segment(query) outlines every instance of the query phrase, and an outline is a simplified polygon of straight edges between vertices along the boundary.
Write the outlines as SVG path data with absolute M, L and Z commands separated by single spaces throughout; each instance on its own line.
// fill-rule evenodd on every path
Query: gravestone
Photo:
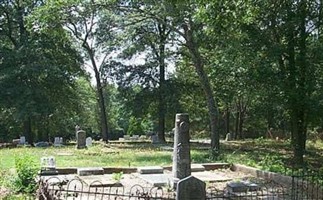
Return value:
M 158 135 L 152 135 L 151 138 L 151 143 L 154 144 L 158 144 L 159 142 Z
M 19 144 L 23 145 L 26 144 L 26 138 L 23 136 L 21 136 L 20 139 Z
M 176 198 L 176 200 L 205 200 L 206 198 L 206 184 L 202 181 L 192 176 L 190 176 L 181 180 L 177 183 Z
M 77 149 L 87 148 L 86 147 L 86 132 L 82 130 L 78 130 L 80 131 L 77 131 L 76 136 L 77 134 Z
M 191 160 L 190 155 L 189 134 L 189 115 L 185 113 L 180 113 L 182 114 L 176 114 L 175 123 L 174 147 L 173 156 L 173 165 L 172 169 L 173 173 L 173 187 L 175 188 L 178 181 L 191 175 Z
M 87 137 L 86 140 L 86 147 L 88 147 L 92 146 L 92 138 L 91 137 Z
M 58 173 L 58 171 L 56 169 L 56 162 L 54 157 L 52 156 L 48 157 L 42 157 L 41 160 L 41 169 L 40 174 L 43 175 L 57 175 Z
M 54 140 L 54 144 L 52 144 L 56 147 L 62 146 L 62 141 L 60 137 L 55 137 Z
M 39 142 L 35 143 L 35 147 L 49 147 L 50 146 L 48 142 L 40 141 L 42 142 Z
M 13 139 L 12 142 L 14 145 L 18 145 L 20 143 L 20 139 Z
M 227 133 L 226 136 L 225 141 L 231 141 L 232 140 L 232 136 L 231 133 Z
M 244 193 L 250 191 L 256 191 L 261 189 L 262 188 L 255 183 L 248 181 L 234 181 L 236 182 L 231 182 L 227 184 L 227 189 L 229 193 Z

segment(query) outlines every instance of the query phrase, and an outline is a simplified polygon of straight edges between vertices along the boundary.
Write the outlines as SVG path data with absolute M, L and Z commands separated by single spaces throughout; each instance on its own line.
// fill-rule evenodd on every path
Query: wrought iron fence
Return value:
M 40 200 L 95 200 L 99 199 L 104 200 L 155 200 L 153 199 L 163 200 L 165 199 L 170 200 L 175 199 L 175 194 L 169 191 L 165 188 L 159 187 L 144 187 L 140 185 L 134 185 L 129 188 L 127 188 L 119 184 L 105 184 L 99 181 L 94 181 L 89 184 L 86 183 L 80 179 L 73 179 L 68 181 L 62 180 L 57 177 L 52 177 L 48 179 L 40 179 L 39 183 L 39 187 L 37 193 L 37 198 Z
M 306 169 L 302 169 L 304 170 L 294 171 L 292 177 L 291 195 L 293 200 L 322 200 L 323 198 L 323 174 L 319 172 L 310 171 Z
M 105 200 L 167 200 L 176 200 L 176 192 L 166 187 L 144 187 L 140 185 L 136 185 L 129 187 L 122 186 L 121 184 L 105 184 L 99 181 L 94 181 L 89 184 L 86 183 L 80 179 L 74 179 L 67 181 L 54 176 L 48 179 L 43 179 L 39 181 L 38 198 L 40 200 L 92 200 L 100 199 Z M 206 200 L 222 200 L 226 199 L 239 200 L 253 200 L 264 199 L 268 200 L 287 199 L 292 199 L 288 192 L 288 190 L 283 186 L 271 181 L 255 180 L 248 180 L 257 186 L 249 187 L 244 187 L 243 189 L 235 190 L 227 186 L 219 189 L 217 183 L 209 184 L 206 190 Z

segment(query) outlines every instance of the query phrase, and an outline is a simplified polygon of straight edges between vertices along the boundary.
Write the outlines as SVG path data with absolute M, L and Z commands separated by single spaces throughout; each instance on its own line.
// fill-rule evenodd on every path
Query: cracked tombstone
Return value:
M 206 198 L 206 183 L 192 176 L 190 176 L 181 180 L 177 183 L 176 198 L 176 200 L 205 200 Z
M 190 155 L 189 134 L 189 115 L 185 113 L 179 113 L 181 114 L 176 114 L 175 123 L 174 145 L 173 154 L 173 164 L 172 168 L 173 174 L 173 188 L 175 188 L 177 184 L 178 181 L 191 175 L 191 160 Z

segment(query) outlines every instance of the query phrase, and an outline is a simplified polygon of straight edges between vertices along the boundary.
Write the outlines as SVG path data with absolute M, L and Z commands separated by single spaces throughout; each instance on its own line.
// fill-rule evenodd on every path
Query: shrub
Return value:
M 17 157 L 15 158 L 15 162 L 16 174 L 12 181 L 12 189 L 16 192 L 29 193 L 33 193 L 36 191 L 37 183 L 35 179 L 37 175 L 38 170 L 34 161 L 29 156 L 25 156 L 23 157 Z

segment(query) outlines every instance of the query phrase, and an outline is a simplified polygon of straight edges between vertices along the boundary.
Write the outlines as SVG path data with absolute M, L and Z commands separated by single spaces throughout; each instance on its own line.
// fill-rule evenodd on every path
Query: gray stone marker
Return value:
M 86 147 L 86 132 L 82 130 L 78 130 L 80 131 L 77 131 L 76 136 L 77 134 L 77 149 L 87 148 Z
M 40 175 L 44 176 L 49 175 L 57 175 L 58 173 L 58 171 L 56 169 L 56 162 L 54 157 L 52 156 L 48 157 L 42 157 L 41 160 L 41 166 Z
M 21 145 L 25 145 L 26 144 L 26 140 L 25 136 L 21 136 L 20 139 L 19 144 Z
M 86 140 L 86 147 L 88 147 L 92 146 L 92 138 L 91 137 L 87 137 Z
M 176 200 L 205 200 L 206 198 L 206 184 L 202 181 L 192 176 L 190 176 L 181 180 L 177 183 L 176 198 Z
M 151 143 L 154 144 L 158 144 L 159 142 L 158 135 L 152 135 L 151 138 Z
M 190 155 L 189 134 L 189 115 L 185 113 L 180 113 L 182 114 L 176 114 L 175 123 L 174 147 L 173 156 L 173 165 L 172 169 L 173 173 L 173 185 L 174 189 L 176 187 L 176 183 L 180 180 L 191 175 L 191 160 Z
M 234 182 L 231 182 L 227 184 L 227 188 L 229 193 L 238 193 L 245 192 L 243 193 L 250 191 L 256 191 L 262 189 L 255 183 L 253 183 L 249 181 L 238 181 Z

